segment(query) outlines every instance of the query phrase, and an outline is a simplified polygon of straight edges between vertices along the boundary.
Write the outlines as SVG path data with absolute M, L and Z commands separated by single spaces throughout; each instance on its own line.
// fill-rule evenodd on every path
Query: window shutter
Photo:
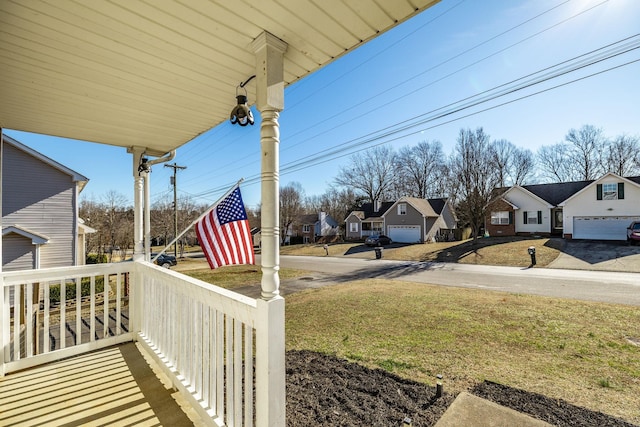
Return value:
M 523 211 L 523 224 L 527 224 L 527 212 L 525 211 Z
M 602 200 L 603 195 L 602 184 L 597 184 L 596 189 L 597 200 Z
M 619 184 L 618 182 L 618 199 L 622 200 L 623 198 L 624 200 L 624 182 L 620 182 Z
M 542 224 L 542 211 L 537 211 L 537 222 L 538 224 Z
M 513 211 L 509 211 L 509 225 L 513 224 Z

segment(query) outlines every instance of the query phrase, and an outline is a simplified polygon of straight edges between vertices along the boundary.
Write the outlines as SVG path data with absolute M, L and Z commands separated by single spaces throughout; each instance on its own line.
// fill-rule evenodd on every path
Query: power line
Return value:
M 456 54 L 445 60 L 395 85 L 377 93 L 367 99 L 358 101 L 358 106 L 375 99 L 395 89 L 464 55 L 535 20 L 564 5 L 571 0 L 566 0 L 499 33 L 465 50 Z M 473 62 L 427 84 L 417 88 L 412 88 L 411 92 L 415 93 L 471 67 L 518 45 L 523 43 L 584 14 L 593 10 L 609 1 L 604 0 L 548 27 L 490 54 L 479 60 Z M 344 116 L 356 106 L 352 105 L 335 114 L 316 123 L 305 127 L 305 129 L 288 136 L 288 141 L 336 117 Z M 337 78 L 333 80 L 328 84 L 322 87 L 325 88 L 366 63 L 398 43 L 398 41 Z M 289 144 L 280 151 L 285 152 L 293 148 L 323 135 L 323 131 L 312 136 L 301 140 L 297 143 Z M 231 168 L 236 169 L 255 164 L 255 161 L 249 161 L 239 165 L 235 162 L 230 162 L 226 168 L 217 169 L 214 173 L 218 173 Z M 460 2 L 423 25 L 421 29 L 449 12 L 462 3 Z M 385 103 L 386 107 L 405 98 L 407 92 Z M 359 112 L 360 117 L 364 116 L 379 110 L 381 106 L 376 106 L 365 112 Z M 347 120 L 332 126 L 333 131 L 351 122 Z M 400 42 L 419 30 L 418 29 L 403 37 Z M 289 112 L 299 103 L 287 108 Z M 206 160 L 207 156 L 200 158 L 197 162 Z M 228 142 L 227 146 L 240 138 Z
M 280 170 L 281 175 L 290 173 L 355 153 L 370 148 L 372 143 L 384 144 L 426 130 L 422 129 L 408 134 L 403 134 L 390 140 L 385 139 L 402 132 L 449 116 L 496 99 L 554 79 L 559 77 L 613 58 L 640 48 L 639 33 L 606 46 L 538 71 L 472 96 L 463 99 L 388 127 L 351 140 L 341 144 L 339 148 L 330 151 L 326 150 L 300 158 L 283 166 Z M 640 59 L 635 59 L 619 65 L 585 76 L 494 106 L 427 128 L 429 129 L 487 111 L 527 98 L 605 73 L 640 61 Z M 220 192 L 224 187 L 220 187 L 194 195 L 199 197 Z M 260 182 L 260 175 L 255 175 L 244 181 L 246 185 Z M 637 40 L 600 53 L 602 50 L 633 39 Z M 526 80 L 515 86 L 508 86 L 514 83 L 537 75 L 541 74 L 537 78 Z M 581 59 L 571 66 L 561 68 L 557 67 Z M 490 95 L 485 95 L 501 88 L 505 89 Z M 549 72 L 553 68 L 558 68 L 555 72 Z M 441 114 L 432 114 L 442 110 Z M 366 148 L 355 149 L 366 145 Z

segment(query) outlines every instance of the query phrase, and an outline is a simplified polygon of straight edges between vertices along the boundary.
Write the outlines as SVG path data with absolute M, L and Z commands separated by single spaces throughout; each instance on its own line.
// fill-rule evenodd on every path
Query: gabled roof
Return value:
M 427 199 L 433 210 L 436 214 L 441 215 L 444 209 L 447 204 L 447 199 L 445 198 L 433 198 L 431 199 Z
M 593 183 L 600 180 L 606 176 L 612 175 L 621 179 L 626 180 L 635 184 L 640 185 L 640 176 L 632 177 L 621 177 L 611 172 L 596 180 L 589 180 L 568 182 L 556 183 L 538 184 L 518 186 L 497 189 L 496 192 L 501 192 L 503 197 L 514 188 L 520 188 L 525 190 L 542 200 L 553 206 L 558 206 L 584 189 Z
M 424 217 L 435 217 L 440 216 L 435 211 L 427 199 L 424 199 L 412 197 L 403 197 L 394 203 L 394 205 L 401 203 L 407 203 L 415 209 Z M 385 214 L 389 212 L 388 210 Z
M 345 218 L 345 222 L 350 216 L 354 216 L 361 220 L 365 219 L 365 215 L 364 211 L 359 210 L 357 211 L 353 211 Z
M 504 197 L 500 197 L 499 200 L 501 200 L 508 204 L 509 205 L 515 210 L 519 210 L 520 208 L 520 207 L 514 204 L 505 198 Z
M 303 225 L 306 224 L 315 224 L 318 220 L 318 215 L 316 214 L 302 214 L 304 215 L 300 215 L 296 218 L 296 222 Z
M 563 201 L 572 195 L 581 190 L 594 181 L 577 181 L 573 182 L 555 183 L 546 184 L 524 185 L 521 187 L 552 205 L 557 206 Z
M 361 206 L 361 210 L 364 214 L 364 218 L 360 219 L 375 219 L 380 218 L 393 206 L 395 202 L 382 202 L 378 210 L 374 210 L 374 203 L 366 203 Z
M 84 220 L 80 218 L 78 218 L 78 228 L 80 233 L 78 234 L 88 234 L 95 233 L 98 231 L 97 230 L 87 225 L 86 225 Z
M 26 238 L 32 240 L 32 244 L 45 244 L 50 240 L 48 236 L 36 232 L 25 227 L 19 226 L 18 224 L 6 227 L 2 231 L 2 236 L 12 233 L 17 234 Z
M 2 136 L 4 143 L 7 143 L 22 151 L 44 163 L 70 176 L 74 182 L 76 182 L 79 187 L 79 192 L 81 192 L 89 180 L 87 177 L 71 169 L 35 150 L 8 136 L 3 134 Z
M 548 209 L 553 207 L 557 204 L 553 204 L 539 195 L 534 191 L 529 190 L 526 186 L 522 186 L 516 185 L 511 187 L 506 191 L 502 194 L 501 199 L 513 206 L 515 209 L 519 209 L 519 208 L 506 199 L 507 194 L 513 191 L 518 190 L 528 194 L 535 199 L 542 203 L 547 205 Z M 536 190 L 537 191 L 544 194 L 544 190 L 540 191 Z M 551 185 L 549 184 L 542 184 L 545 185 Z
M 586 188 L 598 183 L 604 179 L 608 177 L 613 177 L 622 180 L 631 184 L 637 187 L 640 187 L 640 177 L 622 177 L 616 174 L 610 172 L 604 175 L 596 180 L 588 181 L 586 185 L 582 188 L 574 193 L 570 195 L 565 199 L 561 201 L 558 205 L 564 206 L 566 202 L 578 195 L 587 190 Z

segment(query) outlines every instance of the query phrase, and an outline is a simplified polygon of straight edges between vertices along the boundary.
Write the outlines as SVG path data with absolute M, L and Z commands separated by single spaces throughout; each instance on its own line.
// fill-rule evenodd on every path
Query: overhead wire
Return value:
M 535 16 L 524 21 L 470 48 L 462 52 L 427 70 L 423 71 L 384 91 L 380 92 L 364 101 L 367 102 L 380 96 L 384 93 L 388 92 L 430 71 L 439 66 L 465 54 L 495 39 L 512 31 L 516 28 L 520 27 L 549 12 L 567 3 L 569 0 L 563 2 L 556 5 L 551 8 L 544 11 Z M 609 0 L 605 0 L 568 18 L 555 24 L 554 25 L 536 33 L 509 46 L 482 59 L 453 72 L 448 75 L 441 78 L 422 87 L 429 86 L 454 74 L 470 67 L 497 54 L 525 41 L 566 22 L 603 4 Z M 313 156 L 321 155 L 328 156 L 340 154 L 342 151 L 335 153 L 333 151 L 322 154 L 329 149 L 307 156 L 300 159 L 295 160 L 291 163 L 299 164 L 301 159 L 307 162 L 313 162 L 314 160 Z M 196 156 L 207 148 L 206 146 L 201 150 L 194 152 L 191 148 L 189 153 L 197 157 L 197 162 L 204 161 L 206 156 Z M 207 194 L 213 194 L 214 190 L 209 190 L 204 192 L 193 195 L 197 197 L 202 197 Z M 463 2 L 459 2 L 451 8 L 429 22 L 429 23 L 443 15 L 461 4 Z M 307 131 L 311 128 L 316 127 L 319 123 L 306 128 L 305 130 L 289 136 L 289 138 Z M 390 127 L 359 137 L 360 138 L 365 138 L 388 129 Z M 306 138 L 298 143 L 290 146 L 300 145 L 301 143 L 308 142 L 310 138 Z M 331 81 L 328 85 L 333 83 L 348 73 L 346 73 Z M 286 168 L 289 163 L 282 168 L 280 173 L 285 173 L 287 172 Z M 200 141 L 207 141 L 213 135 L 209 134 L 206 139 L 205 137 Z M 359 67 L 373 59 L 373 57 L 368 59 L 362 64 L 357 67 Z M 428 23 L 411 33 L 411 35 L 428 24 Z M 214 173 L 220 173 L 221 169 L 218 167 Z M 404 37 L 399 41 L 396 44 L 410 36 L 408 35 Z M 234 162 L 233 167 L 237 169 L 239 166 Z M 394 102 L 403 97 L 400 97 L 391 102 Z M 249 179 L 244 184 L 250 184 Z M 377 111 L 376 107 L 370 111 Z M 192 182 L 196 179 L 192 179 L 187 182 Z M 285 151 L 289 148 L 285 148 L 281 151 Z M 383 138 L 384 134 L 378 137 Z M 318 158 L 322 161 L 322 156 Z M 320 135 L 318 135 L 311 137 L 314 138 Z M 398 126 L 398 124 L 390 126 Z M 397 132 L 403 131 L 399 129 Z M 366 144 L 366 141 L 361 143 Z M 391 49 L 391 45 L 390 47 L 386 49 Z M 337 125 L 340 126 L 345 123 Z M 249 164 L 255 163 L 253 161 Z M 287 109 L 290 110 L 291 106 Z M 408 120 L 414 120 L 414 118 Z M 406 121 L 402 122 L 406 124 Z M 355 147 L 351 147 L 352 150 Z M 461 100 L 456 102 L 461 102 Z M 228 131 L 225 135 L 229 133 Z M 341 114 L 339 113 L 335 115 Z
M 423 129 L 389 139 L 387 138 L 402 132 L 452 115 L 479 105 L 511 94 L 616 57 L 640 48 L 639 33 L 606 46 L 551 66 L 466 98 L 457 101 L 444 106 L 349 141 L 337 148 L 330 151 L 326 150 L 306 156 L 284 165 L 280 169 L 280 176 L 307 168 L 312 165 L 320 164 L 356 153 L 371 148 L 374 142 L 380 145 L 424 131 Z M 623 67 L 640 61 L 640 59 L 635 59 L 597 72 L 496 105 L 428 128 L 429 129 L 487 111 L 533 96 Z M 227 187 L 223 186 L 194 195 L 198 197 L 214 194 Z M 245 180 L 245 185 L 249 185 L 260 181 L 260 175 L 255 175 Z M 636 40 L 604 52 L 599 52 L 604 49 L 632 39 Z M 582 60 L 570 66 L 562 67 L 553 72 L 548 71 L 578 59 Z M 513 87 L 506 87 L 522 80 L 523 82 Z M 505 88 L 495 93 L 489 94 L 501 88 Z M 432 114 L 442 110 L 440 114 Z M 585 57 L 595 53 L 599 54 Z
M 458 53 L 439 63 L 408 78 L 397 84 L 382 91 L 377 91 L 375 95 L 363 100 L 358 101 L 359 106 L 375 99 L 391 91 L 468 53 L 531 22 L 564 5 L 571 0 L 566 0 L 549 8 L 463 51 Z M 411 89 L 412 93 L 422 90 L 463 71 L 503 52 L 525 42 L 584 14 L 610 1 L 604 0 L 596 4 L 531 35 L 524 38 L 484 57 L 420 87 Z M 288 136 L 290 140 L 336 117 L 344 116 L 346 112 L 355 107 L 352 105 L 333 115 Z M 217 168 L 214 173 L 219 174 L 225 170 L 232 168 L 236 169 L 255 164 L 257 160 L 250 160 L 239 165 L 235 162 L 231 162 L 227 167 Z M 285 152 L 324 134 L 324 132 L 320 132 L 310 137 L 305 138 L 296 143 L 286 145 L 280 152 Z M 398 43 L 452 10 L 464 2 L 460 2 L 455 5 L 404 37 L 394 44 Z M 379 110 L 381 106 L 375 106 L 368 110 L 359 112 L 360 118 Z M 389 101 L 385 102 L 385 106 L 401 101 L 408 93 L 404 93 Z M 349 124 L 349 119 L 332 126 L 333 130 Z M 332 84 L 352 71 L 350 71 L 329 82 Z M 375 56 L 368 59 L 353 69 L 358 68 L 373 59 Z M 206 159 L 200 157 L 198 162 Z M 286 109 L 291 112 L 292 107 Z M 186 182 L 193 182 L 193 179 Z M 385 49 L 390 49 L 393 45 Z

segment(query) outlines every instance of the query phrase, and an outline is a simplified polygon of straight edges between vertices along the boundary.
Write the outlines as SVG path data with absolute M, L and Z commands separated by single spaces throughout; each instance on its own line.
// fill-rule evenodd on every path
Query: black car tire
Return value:
M 171 264 L 168 262 L 164 262 L 161 266 L 161 267 L 169 269 L 167 268 L 170 268 Z

